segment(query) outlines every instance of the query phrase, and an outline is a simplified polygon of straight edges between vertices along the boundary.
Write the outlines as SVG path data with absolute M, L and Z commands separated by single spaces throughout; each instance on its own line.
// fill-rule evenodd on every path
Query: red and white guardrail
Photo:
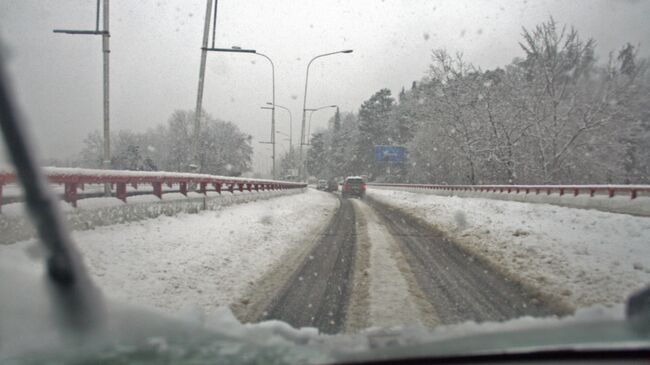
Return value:
M 571 194 L 574 196 L 585 195 L 592 197 L 596 194 L 605 194 L 611 197 L 618 195 L 628 195 L 631 199 L 635 199 L 641 193 L 650 194 L 650 185 L 447 185 L 425 184 L 408 184 L 386 183 L 368 183 L 368 186 L 405 188 L 432 190 L 474 192 L 529 194 L 545 194 L 550 195 L 555 192 L 560 195 Z
M 92 184 L 109 184 L 118 199 L 127 202 L 127 186 L 137 189 L 139 185 L 152 185 L 152 194 L 162 199 L 164 185 L 171 187 L 177 184 L 180 194 L 187 195 L 189 186 L 195 186 L 198 193 L 205 194 L 209 191 L 215 191 L 220 194 L 223 192 L 264 191 L 293 189 L 307 187 L 304 183 L 271 180 L 240 178 L 201 174 L 165 172 L 155 172 L 112 170 L 86 169 L 75 168 L 44 168 L 44 173 L 50 183 L 64 185 L 63 199 L 67 202 L 76 207 L 78 198 L 78 189 L 84 190 L 85 185 Z M 16 177 L 14 173 L 0 171 L 0 205 L 2 200 L 3 185 L 16 183 Z

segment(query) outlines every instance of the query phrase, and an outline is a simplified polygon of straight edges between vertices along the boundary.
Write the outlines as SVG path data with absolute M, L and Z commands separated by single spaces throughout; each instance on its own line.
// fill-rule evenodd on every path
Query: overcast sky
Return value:
M 594 37 L 601 60 L 627 42 L 641 45 L 641 55 L 649 56 L 650 1 L 544 1 L 522 0 L 480 1 L 356 0 L 352 1 L 310 0 L 219 0 L 216 46 L 252 48 L 266 54 L 274 61 L 276 70 L 276 102 L 292 109 L 294 119 L 294 144 L 298 139 L 306 65 L 314 55 L 345 49 L 354 49 L 354 53 L 321 58 L 312 65 L 308 96 L 308 108 L 337 103 L 343 111 L 357 111 L 361 103 L 379 89 L 387 87 L 397 94 L 401 88 L 426 75 L 432 49 L 441 48 L 463 52 L 467 60 L 483 68 L 494 68 L 508 63 L 522 53 L 517 43 L 521 37 L 521 27 L 531 27 L 553 16 L 559 22 L 575 26 L 583 37 Z M 19 101 L 31 123 L 41 154 L 63 158 L 78 152 L 85 135 L 102 126 L 101 81 L 101 38 L 97 36 L 71 36 L 51 33 L 53 28 L 93 29 L 95 19 L 95 0 L 1 0 L 0 5 L 0 37 L 7 51 L 10 70 Z M 113 130 L 126 129 L 141 131 L 167 121 L 174 109 L 193 109 L 195 105 L 205 0 L 111 0 L 111 125 Z M 257 143 L 270 136 L 270 111 L 258 108 L 271 99 L 271 75 L 269 62 L 256 55 L 212 53 L 208 55 L 204 108 L 218 118 L 231 121 L 254 137 L 256 169 L 269 169 L 268 146 Z M 333 111 L 323 110 L 314 115 L 312 128 L 325 125 Z M 277 110 L 277 128 L 288 134 L 288 119 L 284 111 Z M 289 148 L 286 142 L 277 148 L 279 153 Z

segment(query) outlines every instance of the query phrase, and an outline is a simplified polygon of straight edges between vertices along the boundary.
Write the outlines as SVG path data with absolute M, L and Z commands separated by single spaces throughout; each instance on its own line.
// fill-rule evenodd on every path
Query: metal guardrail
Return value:
M 557 193 L 561 196 L 568 193 L 577 196 L 581 194 L 587 194 L 591 197 L 598 193 L 603 193 L 611 197 L 623 194 L 629 195 L 631 199 L 636 199 L 639 193 L 650 193 L 650 185 L 447 185 L 425 184 L 403 184 L 381 183 L 367 183 L 368 186 L 409 188 L 432 190 L 475 192 L 508 193 L 513 193 L 517 194 L 522 193 L 529 194 L 533 193 L 537 195 L 543 193 L 550 195 L 553 193 Z
M 252 179 L 201 174 L 183 173 L 130 171 L 68 168 L 44 168 L 44 172 L 50 184 L 59 184 L 64 185 L 63 200 L 76 207 L 79 198 L 78 189 L 84 190 L 84 186 L 88 184 L 110 184 L 111 190 L 115 192 L 115 197 L 125 202 L 130 194 L 127 190 L 127 185 L 137 189 L 139 185 L 150 184 L 153 189 L 151 193 L 161 199 L 163 194 L 171 191 L 163 191 L 163 185 L 170 187 L 177 185 L 179 193 L 186 195 L 193 185 L 198 193 L 205 194 L 209 191 L 215 191 L 220 194 L 224 192 L 234 193 L 234 190 L 251 192 L 294 189 L 307 187 L 305 183 L 272 180 Z M 16 182 L 16 175 L 12 172 L 0 172 L 0 208 L 2 200 L 2 189 L 4 185 Z

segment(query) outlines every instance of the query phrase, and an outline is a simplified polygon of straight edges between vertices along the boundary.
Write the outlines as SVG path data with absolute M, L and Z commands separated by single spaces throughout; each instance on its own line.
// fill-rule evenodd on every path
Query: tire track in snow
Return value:
M 350 201 L 346 199 L 341 199 L 340 208 L 313 249 L 267 308 L 261 319 L 276 319 L 284 321 L 295 327 L 317 327 L 322 333 L 340 333 L 344 328 L 351 289 L 352 289 L 356 243 L 355 217 L 353 207 Z
M 441 233 L 396 208 L 368 199 L 369 203 L 382 219 L 388 230 L 399 242 L 402 250 L 412 268 L 419 286 L 435 309 L 441 324 L 452 324 L 470 320 L 477 321 L 501 321 L 527 315 L 534 316 L 544 316 L 557 314 L 534 293 L 529 293 L 519 284 L 508 279 L 449 240 Z

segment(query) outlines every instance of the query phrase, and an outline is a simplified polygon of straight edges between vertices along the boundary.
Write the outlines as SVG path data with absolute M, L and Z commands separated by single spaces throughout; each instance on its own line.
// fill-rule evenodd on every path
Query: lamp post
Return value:
M 273 61 L 266 55 L 251 49 L 244 49 L 234 46 L 230 48 L 216 48 L 215 43 L 216 25 L 218 0 L 215 0 L 215 7 L 212 6 L 212 0 L 207 0 L 203 39 L 201 50 L 202 50 L 199 79 L 195 117 L 195 121 L 192 145 L 193 158 L 195 163 L 194 168 L 199 172 L 200 166 L 198 148 L 200 132 L 200 117 L 202 106 L 202 101 L 204 84 L 205 64 L 208 51 L 217 52 L 244 53 L 250 53 L 258 55 L 265 58 L 270 62 L 272 71 L 272 95 L 273 103 L 275 103 L 275 74 Z M 271 139 L 270 143 L 273 144 L 273 175 L 275 179 L 275 111 L 273 107 L 271 118 Z M 211 17 L 212 19 L 212 40 L 211 47 L 208 48 L 210 25 Z M 213 15 L 210 13 L 214 11 Z
M 310 111 L 310 115 L 308 125 L 307 139 L 307 143 L 305 144 L 309 145 L 310 143 L 310 135 L 311 123 L 311 119 L 313 115 L 316 111 L 328 108 L 337 108 L 338 110 L 338 105 L 326 105 L 328 106 L 324 106 L 317 108 L 311 109 L 307 109 L 307 111 Z
M 209 48 L 203 48 L 204 51 L 220 52 L 235 53 L 247 53 L 257 55 L 263 57 L 268 60 L 271 66 L 272 74 L 272 97 L 273 105 L 275 102 L 275 77 L 274 64 L 270 57 L 255 50 L 251 49 L 243 49 L 237 46 L 233 46 L 230 48 L 217 48 L 213 47 Z M 275 107 L 267 108 L 262 107 L 265 109 L 272 109 L 271 118 L 271 138 L 270 142 L 264 142 L 272 145 L 272 158 L 273 162 L 272 173 L 274 179 L 276 178 L 275 149 Z M 198 135 L 194 137 L 198 139 Z
M 272 103 L 273 107 L 271 109 L 271 133 L 272 155 L 272 173 L 273 179 L 277 179 L 276 170 L 276 154 L 275 131 L 275 79 L 274 64 L 270 58 L 264 54 L 257 52 L 255 54 L 265 58 L 270 62 L 272 71 Z
M 307 98 L 308 82 L 309 70 L 312 63 L 316 59 L 332 55 L 343 53 L 352 53 L 354 50 L 341 50 L 343 51 L 332 52 L 318 55 L 314 57 L 309 61 L 306 72 L 305 86 L 303 104 L 302 118 L 301 127 L 300 152 L 299 177 L 303 177 L 303 149 L 305 133 L 306 115 L 306 102 Z
M 292 128 L 292 115 L 291 110 L 283 106 L 267 102 L 266 104 L 269 105 L 274 105 L 275 107 L 280 108 L 287 111 L 289 115 L 289 125 L 290 153 L 292 150 L 292 145 L 293 147 L 292 140 L 292 135 L 293 137 Z

